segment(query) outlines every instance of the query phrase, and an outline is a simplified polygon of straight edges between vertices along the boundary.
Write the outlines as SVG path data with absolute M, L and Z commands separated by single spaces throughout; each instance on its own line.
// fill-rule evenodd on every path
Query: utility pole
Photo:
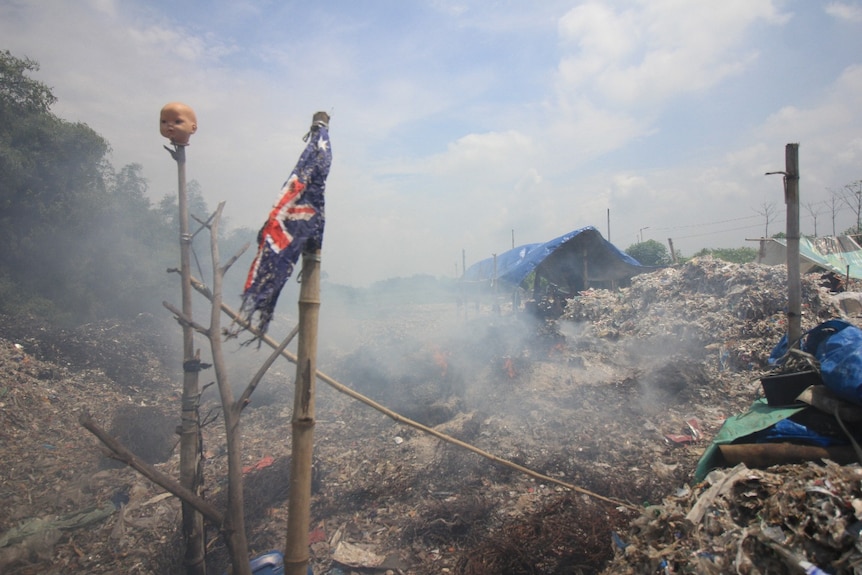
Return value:
M 462 248 L 462 275 L 465 273 L 466 269 L 466 250 Z
M 643 243 L 643 231 L 649 229 L 650 227 L 651 226 L 647 226 L 639 229 L 639 235 L 638 233 L 639 243 Z
M 610 219 L 610 210 L 608 207 L 607 212 L 607 238 L 610 243 L 611 240 Z
M 791 143 L 786 145 L 785 154 L 786 167 L 784 172 L 767 172 L 766 175 L 779 174 L 784 175 L 784 184 L 786 211 L 786 255 L 788 279 L 788 310 L 787 314 L 788 328 L 787 338 L 788 342 L 788 348 L 799 348 L 802 333 L 801 326 L 801 287 L 799 245 L 800 241 L 799 222 L 799 187 L 798 143 Z
M 798 143 L 786 144 L 785 203 L 786 207 L 788 291 L 788 341 L 793 346 L 798 347 L 801 336 L 801 290 L 799 244 L 800 240 L 799 219 L 799 182 Z

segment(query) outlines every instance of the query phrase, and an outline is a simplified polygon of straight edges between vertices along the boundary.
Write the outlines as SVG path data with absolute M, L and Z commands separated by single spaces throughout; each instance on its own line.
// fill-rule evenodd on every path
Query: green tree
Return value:
M 650 239 L 646 241 L 634 244 L 628 247 L 625 252 L 643 265 L 648 266 L 658 266 L 669 265 L 672 259 L 668 250 L 664 245 L 655 240 Z
M 754 262 L 757 256 L 757 250 L 747 247 L 739 248 L 721 248 L 713 249 L 705 248 L 696 253 L 693 257 L 698 257 L 711 256 L 717 259 L 740 264 Z
M 47 86 L 27 76 L 39 66 L 29 59 L 18 59 L 6 51 L 0 53 L 0 246 L 0 312 L 12 313 L 26 309 L 56 321 L 85 321 L 108 316 L 115 317 L 159 310 L 168 283 L 166 267 L 177 265 L 178 239 L 160 213 L 152 208 L 147 197 L 147 184 L 140 165 L 130 164 L 115 174 L 107 158 L 110 147 L 105 139 L 83 123 L 70 123 L 55 116 L 49 108 L 56 100 Z
M 13 56 L 9 50 L 0 51 L 0 110 L 9 111 L 15 110 L 19 113 L 47 113 L 56 100 L 49 87 L 28 77 L 28 73 L 40 70 L 38 63 L 28 58 L 20 59 Z
M 210 216 L 211 212 L 203 195 L 203 191 L 201 186 L 197 180 L 192 180 L 187 183 L 186 190 L 186 196 L 188 204 L 188 209 L 190 217 L 190 230 L 195 231 L 200 225 L 197 221 L 205 221 Z M 179 213 L 177 192 L 170 194 L 165 194 L 160 201 L 157 209 L 171 229 L 175 230 L 178 235 L 180 229 L 179 220 Z M 224 225 L 224 217 L 220 225 Z
M 38 69 L 38 64 L 28 59 L 18 59 L 6 51 L 0 53 L 0 243 L 4 248 L 0 253 L 0 273 L 24 293 L 43 297 L 54 303 L 55 310 L 45 310 L 50 313 L 80 309 L 75 297 L 87 292 L 80 282 L 85 272 L 80 265 L 80 251 L 76 249 L 75 240 L 90 227 L 89 219 L 105 197 L 104 175 L 108 165 L 104 160 L 109 148 L 106 141 L 84 124 L 64 122 L 49 111 L 56 99 L 47 86 L 28 77 L 28 73 Z
M 108 191 L 100 208 L 90 219 L 94 225 L 80 237 L 80 249 L 92 257 L 87 267 L 90 278 L 89 292 L 100 302 L 94 312 L 101 315 L 122 316 L 142 312 L 161 313 L 164 295 L 177 287 L 177 281 L 166 273 L 167 268 L 178 267 L 178 234 L 174 234 L 159 212 L 153 209 L 147 194 L 148 186 L 139 164 L 129 164 L 109 178 Z

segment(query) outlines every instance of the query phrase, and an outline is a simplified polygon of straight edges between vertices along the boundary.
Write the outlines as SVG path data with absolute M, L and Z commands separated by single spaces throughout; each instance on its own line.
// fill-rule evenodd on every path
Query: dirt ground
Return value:
M 401 304 L 359 309 L 322 300 L 319 371 L 407 418 L 490 453 L 495 461 L 397 421 L 318 380 L 310 544 L 314 573 L 592 574 L 597 573 L 793 573 L 780 549 L 790 549 L 840 573 L 857 573 L 853 532 L 862 510 L 858 465 L 801 464 L 761 469 L 725 469 L 724 492 L 708 491 L 719 479 L 694 484 L 694 467 L 727 417 L 743 411 L 762 394 L 759 378 L 768 371 L 766 358 L 785 331 L 786 271 L 782 268 L 704 259 L 634 278 L 630 288 L 588 291 L 568 302 L 563 317 L 549 321 L 513 311 L 506 302 L 488 297 L 441 304 Z M 159 487 L 105 456 L 97 440 L 77 423 L 84 410 L 143 459 L 178 478 L 177 427 L 180 407 L 179 327 L 169 319 L 140 316 L 135 322 L 91 324 L 70 330 L 51 330 L 19 318 L 0 321 L 0 524 L 0 572 L 11 574 L 183 574 L 179 501 Z M 294 365 L 280 360 L 270 370 L 242 417 L 247 528 L 253 556 L 284 547 L 286 524 Z M 205 498 L 223 508 L 226 488 L 226 456 L 217 396 L 210 388 L 202 397 L 204 459 Z M 810 274 L 803 279 L 803 329 L 837 316 L 858 324 Z M 232 383 L 237 394 L 269 351 L 244 348 L 230 352 Z M 227 554 L 215 526 L 208 527 L 208 572 L 221 573 L 227 566 Z M 775 551 L 776 509 L 795 522 Z M 709 492 L 711 507 L 695 524 L 689 516 Z M 558 481 L 544 481 L 504 464 L 508 461 Z M 829 490 L 826 504 L 810 497 Z M 212 370 L 201 373 L 202 385 L 213 379 Z

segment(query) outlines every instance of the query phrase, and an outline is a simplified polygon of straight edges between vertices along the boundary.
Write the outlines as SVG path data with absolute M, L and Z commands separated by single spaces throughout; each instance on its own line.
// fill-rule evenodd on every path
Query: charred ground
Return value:
M 547 323 L 516 314 L 492 314 L 493 304 L 390 306 L 378 314 L 341 308 L 325 321 L 339 326 L 338 343 L 322 329 L 320 370 L 401 414 L 500 457 L 603 496 L 649 510 L 690 484 L 697 460 L 726 417 L 745 409 L 757 395 L 767 356 L 784 331 L 785 275 L 783 268 L 733 264 L 705 259 L 638 277 L 625 290 L 588 292 L 570 302 L 562 319 Z M 131 324 L 99 323 L 59 332 L 27 320 L 7 318 L 0 328 L 0 493 L 8 503 L 0 512 L 0 568 L 6 573 L 180 573 L 179 503 L 127 468 L 114 466 L 76 419 L 83 409 L 166 473 L 177 476 L 175 428 L 179 411 L 178 327 L 144 315 Z M 611 540 L 612 531 L 627 539 L 639 512 L 538 480 L 399 423 L 318 381 L 311 547 L 315 572 L 351 572 L 343 560 L 346 549 L 363 548 L 368 568 L 416 573 L 600 573 L 647 572 L 634 553 L 630 566 Z M 293 365 L 275 365 L 243 416 L 246 502 L 250 544 L 255 554 L 282 547 L 286 527 Z M 219 505 L 224 497 L 225 459 L 222 429 L 218 421 L 204 429 L 206 496 Z M 812 275 L 803 281 L 804 328 L 841 313 Z M 255 359 L 245 351 L 234 355 L 235 385 L 241 385 Z M 223 568 L 227 557 L 214 530 L 209 560 L 214 574 Z M 702 434 L 693 442 L 671 442 L 667 436 L 689 433 L 692 420 Z M 201 413 L 218 413 L 213 397 L 205 396 Z M 82 511 L 105 509 L 87 521 Z

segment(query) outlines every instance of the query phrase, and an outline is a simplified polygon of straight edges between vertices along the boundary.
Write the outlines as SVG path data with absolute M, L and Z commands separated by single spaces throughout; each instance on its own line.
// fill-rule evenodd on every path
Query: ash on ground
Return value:
M 591 574 L 598 573 L 794 573 L 793 560 L 808 560 L 831 573 L 856 573 L 862 553 L 856 549 L 862 507 L 859 466 L 817 462 L 758 469 L 719 469 L 703 483 L 693 483 L 695 465 L 727 417 L 745 411 L 761 394 L 759 379 L 768 371 L 767 357 L 786 330 L 786 268 L 732 264 L 707 258 L 635 277 L 627 289 L 586 291 L 568 302 L 562 317 L 548 321 L 515 312 L 493 301 L 416 305 L 392 304 L 373 309 L 328 304 L 324 288 L 318 369 L 393 411 L 497 457 L 579 488 L 577 492 L 531 476 L 392 419 L 318 381 L 310 550 L 315 573 Z M 83 410 L 166 473 L 178 478 L 177 426 L 180 410 L 179 327 L 165 340 L 163 322 L 144 317 L 131 324 L 101 323 L 61 332 L 9 317 L 0 330 L 0 490 L 0 572 L 12 574 L 90 573 L 183 574 L 179 501 L 128 468 L 116 466 L 76 420 Z M 252 554 L 283 548 L 285 541 L 294 367 L 285 361 L 272 367 L 242 417 L 247 523 Z M 227 465 L 221 421 L 204 428 L 205 497 L 223 506 Z M 803 330 L 838 316 L 858 324 L 812 274 L 803 277 Z M 269 352 L 231 354 L 235 392 Z M 228 562 L 216 528 L 210 525 L 208 571 L 220 574 Z M 215 395 L 203 396 L 202 416 L 219 413 Z

